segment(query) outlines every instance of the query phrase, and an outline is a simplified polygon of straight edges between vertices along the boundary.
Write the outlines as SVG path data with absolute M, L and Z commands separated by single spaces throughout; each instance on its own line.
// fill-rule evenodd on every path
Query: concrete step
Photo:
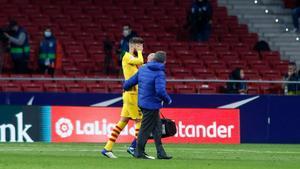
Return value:
M 275 45 L 285 47 L 285 46 L 289 46 L 298 47 L 299 49 L 300 45 L 300 42 L 296 43 L 292 43 L 289 41 L 286 42 L 282 41 L 276 41 L 278 42 L 273 42 Z
M 298 46 L 288 46 L 284 47 L 282 46 L 278 48 L 282 49 L 280 50 L 289 51 L 298 52 L 300 55 L 300 46 L 296 47 Z
M 300 57 L 300 53 L 297 51 L 284 51 L 284 53 L 287 57 L 292 58 L 290 57 L 299 58 Z
M 217 0 L 222 4 L 227 7 L 230 15 L 234 15 L 238 17 L 240 23 L 246 23 L 248 26 L 250 31 L 253 31 L 258 33 L 261 40 L 263 39 L 268 41 L 272 49 L 279 50 L 282 55 L 282 58 L 287 59 L 291 59 L 291 58 L 295 60 L 299 59 L 299 65 L 300 63 L 300 41 L 298 44 L 296 40 L 297 34 L 285 31 L 287 26 L 290 30 L 294 27 L 292 26 L 291 9 L 284 9 L 282 0 L 257 0 L 260 2 L 258 4 L 254 4 L 254 0 Z M 265 12 L 266 8 L 269 12 L 267 15 Z M 275 19 L 279 19 L 279 23 L 275 22 Z

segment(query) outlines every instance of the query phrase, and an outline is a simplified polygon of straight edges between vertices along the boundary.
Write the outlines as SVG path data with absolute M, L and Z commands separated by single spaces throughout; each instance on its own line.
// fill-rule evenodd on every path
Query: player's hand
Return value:
M 143 50 L 143 45 L 139 44 L 137 44 L 135 48 L 138 52 L 142 52 Z
M 3 33 L 6 38 L 7 36 L 8 40 L 11 36 L 7 33 Z

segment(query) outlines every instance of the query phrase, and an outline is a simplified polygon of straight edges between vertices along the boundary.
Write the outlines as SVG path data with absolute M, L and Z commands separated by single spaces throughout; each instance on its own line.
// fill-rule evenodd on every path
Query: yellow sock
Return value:
M 141 120 L 140 122 L 136 122 L 135 125 L 135 136 L 137 139 L 139 131 L 141 127 Z
M 105 149 L 108 151 L 111 151 L 112 150 L 113 146 L 117 139 L 119 135 L 123 129 L 127 124 L 127 122 L 119 121 L 115 127 L 112 131 L 111 135 L 109 139 L 104 148 Z

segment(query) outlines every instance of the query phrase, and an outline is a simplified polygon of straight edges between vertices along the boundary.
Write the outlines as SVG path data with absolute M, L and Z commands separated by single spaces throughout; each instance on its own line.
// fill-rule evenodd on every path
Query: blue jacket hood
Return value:
M 146 64 L 149 69 L 153 71 L 165 71 L 165 65 L 162 63 L 156 62 L 152 61 L 154 62 L 150 62 Z

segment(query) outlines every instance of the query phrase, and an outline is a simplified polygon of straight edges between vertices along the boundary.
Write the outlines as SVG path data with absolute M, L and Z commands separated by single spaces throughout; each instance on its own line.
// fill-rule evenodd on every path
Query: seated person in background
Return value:
M 12 20 L 9 23 L 9 33 L 4 33 L 4 34 L 8 40 L 10 47 L 10 54 L 14 63 L 14 72 L 17 73 L 28 73 L 28 64 L 30 53 L 29 39 L 28 34 L 25 29 L 20 26 L 16 21 Z
M 211 28 L 212 20 L 212 7 L 210 2 L 208 1 L 210 0 L 196 0 L 193 4 L 191 10 L 188 15 L 188 19 L 187 24 L 190 34 L 192 40 L 195 41 L 203 42 L 208 41 L 210 36 L 212 27 Z
M 300 33 L 299 29 L 299 25 L 300 9 L 300 0 L 294 0 L 295 4 L 294 4 L 295 6 L 293 10 L 292 8 L 292 19 L 294 27 L 293 32 L 298 33 Z
M 298 81 L 299 79 L 299 77 L 296 71 L 297 71 L 297 68 L 296 63 L 292 62 L 290 62 L 288 66 L 288 73 L 284 76 L 284 80 L 287 81 Z M 284 89 L 284 94 L 287 95 L 296 95 L 298 90 L 298 84 L 288 83 L 290 84 L 285 84 L 283 85 Z
M 247 84 L 244 82 L 228 82 L 227 85 L 227 93 L 233 93 L 246 94 L 247 92 Z M 244 76 L 245 77 L 243 69 L 239 68 L 236 68 L 229 76 L 229 80 L 244 80 Z
M 40 73 L 45 74 L 54 75 L 55 69 L 59 69 L 60 65 L 60 64 L 56 61 L 61 60 L 61 49 L 60 45 L 54 36 L 50 28 L 46 28 L 44 32 L 44 37 L 40 43 L 39 54 L 39 67 Z

